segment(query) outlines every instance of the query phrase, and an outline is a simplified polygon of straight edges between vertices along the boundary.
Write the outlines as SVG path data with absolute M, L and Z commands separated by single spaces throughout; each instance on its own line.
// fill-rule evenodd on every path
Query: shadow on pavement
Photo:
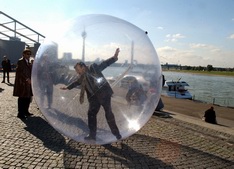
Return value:
M 0 88 L 0 92 L 4 91 L 6 89 Z
M 26 125 L 25 130 L 26 130 L 42 141 L 44 146 L 48 148 L 53 151 L 58 152 L 62 151 L 66 146 L 66 142 L 64 137 L 59 133 L 42 118 L 40 117 L 33 116 L 28 119 L 23 121 Z
M 175 141 L 170 141 L 140 134 L 136 134 L 126 139 L 115 143 L 104 145 L 90 145 L 76 142 L 71 140 L 67 143 L 67 147 L 71 147 L 75 150 L 73 151 L 65 149 L 64 152 L 64 168 L 80 168 L 84 167 L 88 168 L 92 167 L 109 168 L 177 168 L 181 163 L 185 166 L 190 166 L 192 161 L 194 168 L 208 168 L 214 166 L 214 161 L 221 164 L 225 165 L 227 167 L 233 166 L 233 162 L 220 157 L 195 148 L 187 146 Z M 205 164 L 200 162 L 204 160 Z
M 156 111 L 152 114 L 154 115 L 162 118 L 174 118 L 170 115 L 174 115 L 171 113 L 169 113 L 165 111 L 160 110 L 162 111 Z
M 65 120 L 69 122 L 69 125 L 73 125 L 82 130 L 82 132 L 89 133 L 88 126 L 86 122 L 84 122 L 84 120 L 78 117 L 73 117 L 66 114 L 58 110 L 53 108 L 54 109 L 52 109 L 54 113 L 51 113 L 47 115 L 53 118 L 62 121 L 60 120 L 65 121 L 63 120 L 67 119 Z
M 218 124 L 213 124 L 216 125 L 225 127 L 230 128 L 230 126 L 225 125 L 217 123 Z
M 13 87 L 15 85 L 11 83 L 6 83 L 7 85 Z
M 159 159 L 155 156 L 155 152 L 157 152 L 157 145 L 160 141 L 160 139 L 155 138 L 143 135 L 136 134 L 132 136 L 127 139 L 114 143 L 105 145 L 90 145 L 82 143 L 71 141 L 68 142 L 68 147 L 73 147 L 80 150 L 81 152 L 71 155 L 70 152 L 65 149 L 64 152 L 64 168 L 81 168 L 85 166 L 87 168 L 91 167 L 110 168 L 160 168 L 164 167 L 171 168 L 175 168 L 171 165 L 165 163 Z

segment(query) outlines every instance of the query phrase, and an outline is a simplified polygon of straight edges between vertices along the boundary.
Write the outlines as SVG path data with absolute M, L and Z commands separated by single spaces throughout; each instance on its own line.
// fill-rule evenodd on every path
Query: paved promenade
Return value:
M 228 126 L 208 124 L 198 119 L 174 112 L 165 112 L 167 113 L 156 112 L 145 126 L 139 132 L 128 138 L 112 144 L 100 146 L 98 145 L 88 145 L 76 142 L 60 134 L 50 126 L 37 108 L 35 103 L 31 103 L 30 112 L 35 115 L 24 122 L 17 118 L 17 98 L 12 96 L 13 86 L 8 84 L 0 83 L 0 94 L 1 98 L 0 103 L 0 168 L 36 168 L 41 169 L 53 168 L 57 169 L 61 168 L 94 169 L 113 169 L 118 168 L 146 169 L 150 168 L 155 169 L 161 168 L 162 169 L 176 168 L 181 169 L 203 169 L 207 168 L 218 169 L 234 169 L 234 128 Z M 10 81 L 14 82 L 14 76 Z

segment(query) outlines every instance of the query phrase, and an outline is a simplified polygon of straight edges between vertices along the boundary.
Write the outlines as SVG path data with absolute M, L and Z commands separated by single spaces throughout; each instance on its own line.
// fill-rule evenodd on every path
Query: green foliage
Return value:
M 232 68 L 212 67 L 214 66 L 210 65 L 207 65 L 207 67 L 199 66 L 191 66 L 185 65 L 186 66 L 177 65 L 172 65 L 166 64 L 168 65 L 161 65 L 163 71 L 173 71 L 189 73 L 195 73 L 202 74 L 213 75 L 230 76 L 234 76 L 234 67 Z
M 214 69 L 212 65 L 207 65 L 207 71 L 209 71 L 209 72 L 213 70 Z
M 203 71 L 197 70 L 168 70 L 170 71 L 174 72 L 172 71 L 178 72 L 189 73 L 198 74 L 211 75 L 226 76 L 233 76 L 234 78 L 234 71 L 213 71 L 201 70 Z

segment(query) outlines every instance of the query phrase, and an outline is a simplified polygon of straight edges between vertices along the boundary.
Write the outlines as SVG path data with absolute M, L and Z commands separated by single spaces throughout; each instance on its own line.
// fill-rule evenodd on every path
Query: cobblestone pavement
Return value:
M 163 169 L 176 168 L 199 168 L 203 169 L 207 168 L 220 169 L 228 168 L 229 169 L 234 168 L 234 135 L 228 134 L 173 118 L 165 118 L 154 115 L 145 126 L 132 136 L 121 141 L 107 145 L 88 145 L 71 140 L 59 133 L 50 126 L 37 108 L 36 104 L 32 103 L 30 109 L 34 115 L 24 122 L 17 118 L 17 98 L 12 96 L 13 85 L 1 84 L 0 116 L 0 168 L 69 168 L 80 168 L 84 169 L 105 168 L 128 168 L 145 169 L 150 168 L 154 169 L 159 168 Z

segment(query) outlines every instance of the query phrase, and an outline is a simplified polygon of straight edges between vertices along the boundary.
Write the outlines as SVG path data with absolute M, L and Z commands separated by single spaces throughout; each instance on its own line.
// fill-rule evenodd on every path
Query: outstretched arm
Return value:
M 81 83 L 80 77 L 79 79 L 73 82 L 67 86 L 60 87 L 61 90 L 69 90 L 73 89 L 73 88 L 78 86 L 82 84 Z
M 118 47 L 115 52 L 114 57 L 117 61 L 118 59 L 118 57 L 120 50 Z
M 118 57 L 120 50 L 121 49 L 117 48 L 114 54 L 115 55 L 106 60 L 102 62 L 98 65 L 98 69 L 101 71 L 102 71 L 109 66 L 114 63 L 118 60 Z

